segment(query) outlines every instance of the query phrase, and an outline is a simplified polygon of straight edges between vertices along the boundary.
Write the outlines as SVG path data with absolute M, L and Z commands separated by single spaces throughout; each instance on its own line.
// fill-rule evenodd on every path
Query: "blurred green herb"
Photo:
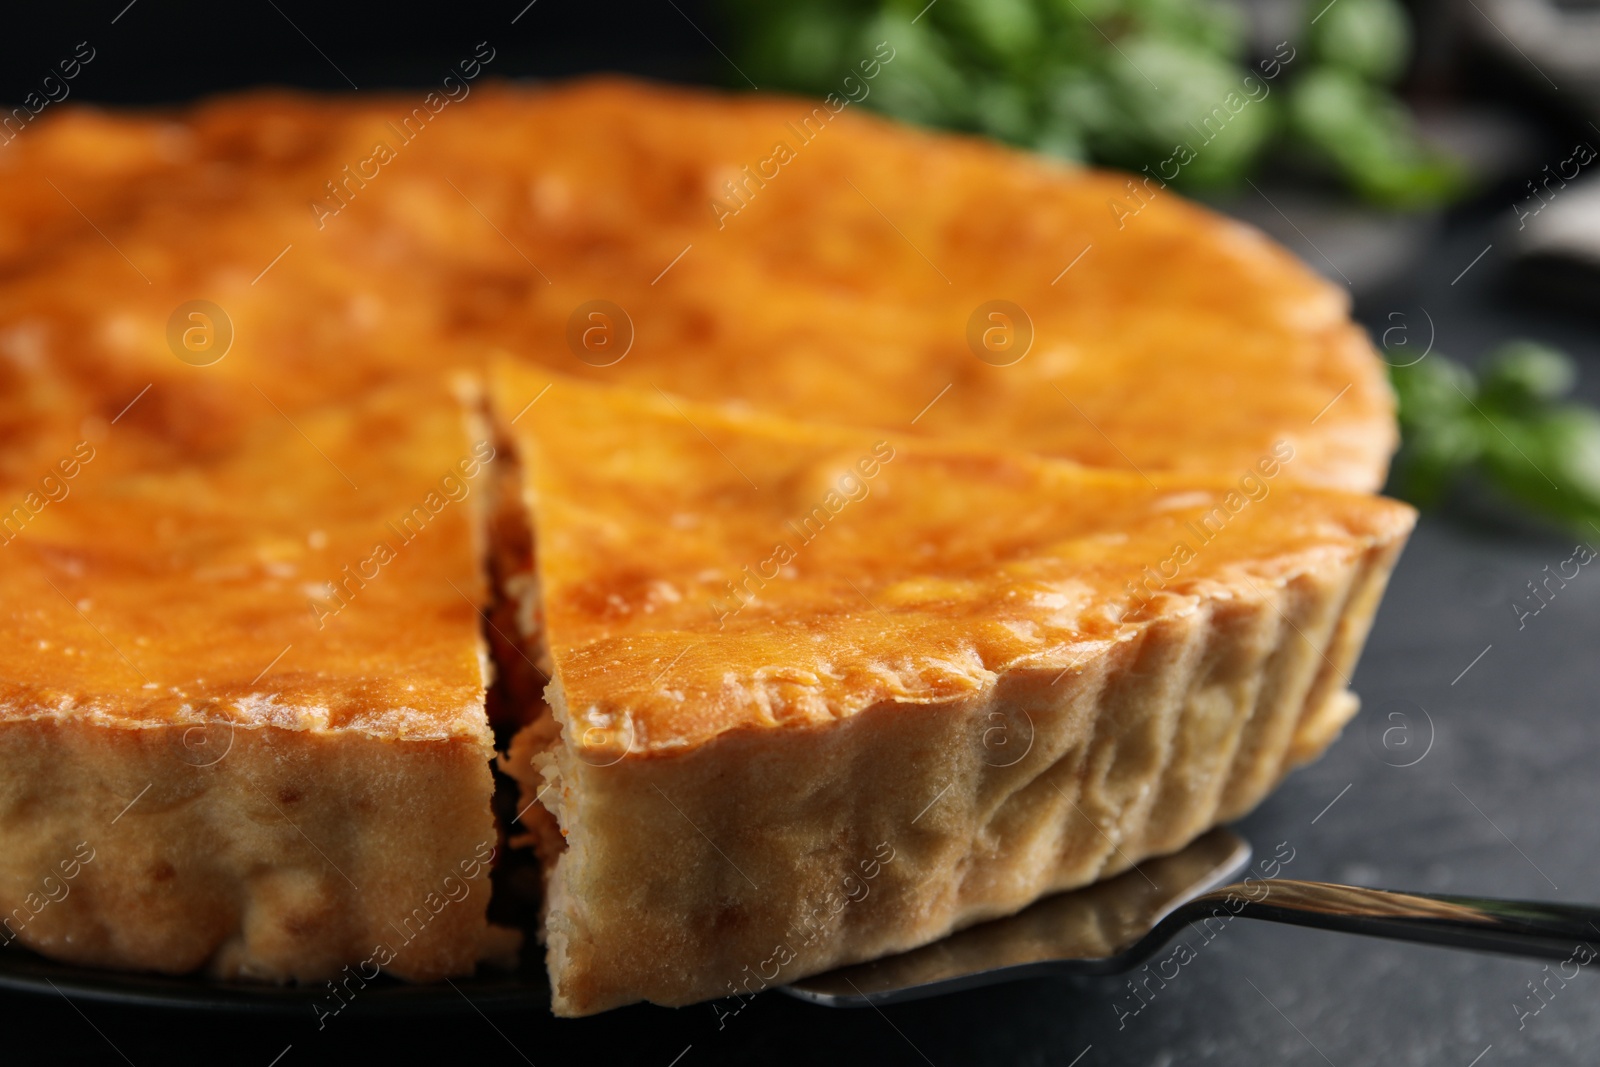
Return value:
M 1161 177 L 1192 189 L 1240 183 L 1269 154 L 1297 155 L 1329 171 L 1370 201 L 1390 206 L 1428 205 L 1450 199 L 1463 187 L 1460 168 L 1422 143 L 1409 113 L 1389 88 L 1403 71 L 1411 52 L 1410 23 L 1397 0 L 1311 0 L 1297 37 L 1250 65 L 1245 21 L 1233 6 L 1214 0 L 934 0 L 827 0 L 781 5 L 761 0 L 723 0 L 743 40 L 741 63 L 760 85 L 853 99 L 908 121 L 981 133 L 1057 156 L 1138 170 L 1171 159 L 1180 144 L 1191 148 L 1178 174 Z M 896 53 L 868 86 L 856 67 L 885 41 Z
M 1600 410 L 1566 399 L 1577 379 L 1573 363 L 1563 352 L 1529 341 L 1514 341 L 1492 351 L 1480 375 L 1435 353 L 1411 365 L 1392 367 L 1391 376 L 1398 398 L 1403 444 L 1391 477 L 1390 490 L 1422 507 L 1437 505 L 1458 487 L 1470 481 L 1485 485 L 1503 500 L 1554 524 L 1593 533 L 1600 522 Z

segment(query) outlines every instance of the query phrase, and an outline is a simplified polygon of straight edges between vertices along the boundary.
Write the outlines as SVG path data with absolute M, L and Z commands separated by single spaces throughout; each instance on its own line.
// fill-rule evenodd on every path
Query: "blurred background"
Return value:
M 1405 442 L 1389 490 L 1427 507 L 1354 682 L 1368 709 L 1321 763 L 1297 774 L 1242 827 L 1264 853 L 1286 840 L 1298 850 L 1292 876 L 1451 892 L 1600 902 L 1599 742 L 1591 725 L 1600 581 L 1574 579 L 1530 626 L 1516 604 L 1578 541 L 1600 543 L 1600 4 L 1563 0 L 828 0 L 780 5 L 749 0 L 507 0 L 490 4 L 333 4 L 296 0 L 101 0 L 12 7 L 0 25 L 0 139 L 60 102 L 163 106 L 262 84 L 346 93 L 432 85 L 481 39 L 493 42 L 497 75 L 543 80 L 605 70 L 736 90 L 835 91 L 854 60 L 891 38 L 900 51 L 858 102 L 916 123 L 985 135 L 1053 156 L 1113 166 L 1159 179 L 1267 231 L 1343 289 L 1385 356 L 1401 400 Z M 647 1006 L 557 1025 L 542 1010 L 408 1024 L 379 1018 L 319 1036 L 312 1026 L 90 1006 L 0 994 L 0 1013 L 54 1062 L 123 1062 L 185 1061 L 292 1065 L 359 1053 L 399 1061 L 426 1054 L 548 1062 L 843 1062 L 956 1064 L 1391 1063 L 1478 1065 L 1590 1062 L 1600 1037 L 1600 988 L 1587 976 L 1530 1009 L 1537 964 L 1260 926 L 1232 930 L 1132 1027 L 1117 1026 L 1118 979 L 1039 981 L 885 1010 L 831 1013 L 767 994 L 725 1029 L 704 1006 L 674 1012 Z

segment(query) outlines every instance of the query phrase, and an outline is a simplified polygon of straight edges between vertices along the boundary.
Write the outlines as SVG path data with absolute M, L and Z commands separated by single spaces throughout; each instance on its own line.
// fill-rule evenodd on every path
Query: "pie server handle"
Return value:
M 1600 907 L 1402 892 L 1309 881 L 1269 879 L 1226 885 L 1200 895 L 1163 920 L 1147 941 L 1161 943 L 1173 935 L 1169 924 L 1200 923 L 1211 917 L 1239 916 L 1389 939 L 1589 964 L 1600 955 Z

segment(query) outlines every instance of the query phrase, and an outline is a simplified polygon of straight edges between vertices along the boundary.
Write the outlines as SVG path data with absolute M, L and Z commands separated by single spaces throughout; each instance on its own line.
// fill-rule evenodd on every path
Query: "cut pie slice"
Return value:
M 519 736 L 507 764 L 555 820 L 529 834 L 547 858 L 546 936 L 556 1012 L 576 1016 L 643 999 L 669 1005 L 758 991 L 829 967 L 907 948 L 1181 846 L 1209 826 L 1247 812 L 1294 766 L 1321 753 L 1356 707 L 1345 687 L 1385 582 L 1414 520 L 1409 507 L 1380 498 L 1294 483 L 1294 449 L 1279 444 L 1246 468 L 1218 477 L 1102 472 L 1034 457 L 798 423 L 558 378 L 503 362 L 495 368 L 490 395 L 525 469 L 501 509 L 529 508 L 533 533 L 498 562 L 505 586 L 521 599 L 522 638 L 553 672 L 546 715 Z
M 83 965 L 280 980 L 340 978 L 326 1008 L 334 1012 L 380 970 L 419 980 L 470 972 L 481 959 L 514 953 L 517 935 L 488 925 L 489 869 L 499 842 L 491 810 L 493 744 L 484 710 L 487 664 L 476 606 L 483 601 L 480 513 L 494 448 L 442 384 L 376 392 L 288 420 L 261 392 L 253 419 L 230 450 L 168 461 L 169 450 L 122 423 L 31 442 L 37 477 L 0 483 L 8 508 L 0 545 L 0 894 L 0 939 Z M 178 408 L 195 401 L 179 393 L 158 398 Z

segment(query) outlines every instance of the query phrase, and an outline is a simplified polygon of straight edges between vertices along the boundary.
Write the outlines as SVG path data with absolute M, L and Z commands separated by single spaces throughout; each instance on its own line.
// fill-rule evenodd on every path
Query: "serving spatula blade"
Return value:
M 1041 974 L 1105 974 L 1125 969 L 1133 961 L 1127 958 L 1161 920 L 1186 903 L 1233 878 L 1250 862 L 1251 846 L 1233 831 L 1215 828 L 1175 854 L 1151 859 L 1111 879 L 1041 900 L 1020 913 L 959 931 L 937 942 L 901 954 L 809 977 L 784 988 L 789 994 L 819 1004 L 841 1007 L 904 1001 Z

